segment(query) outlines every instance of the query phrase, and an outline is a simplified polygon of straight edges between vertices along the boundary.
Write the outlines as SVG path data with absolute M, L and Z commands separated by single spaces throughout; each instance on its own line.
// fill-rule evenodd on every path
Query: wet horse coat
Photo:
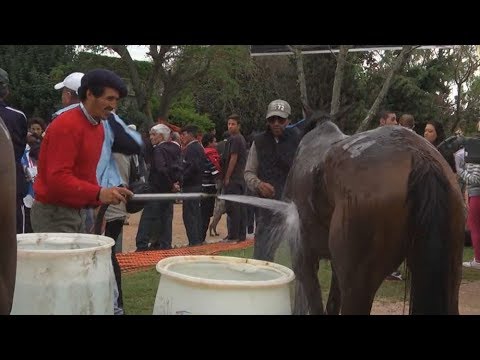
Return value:
M 2 119 L 0 117 L 0 197 L 1 201 L 0 212 L 0 315 L 7 315 L 11 312 L 15 283 L 17 256 L 16 231 L 16 185 L 15 166 L 12 142 L 8 131 Z
M 462 197 L 455 177 L 447 163 L 436 149 L 420 136 L 399 126 L 387 126 L 348 137 L 342 133 L 333 122 L 322 120 L 302 139 L 286 184 L 284 198 L 295 203 L 299 211 L 301 237 L 291 246 L 293 268 L 297 277 L 294 313 L 322 314 L 324 310 L 317 274 L 320 259 L 331 259 L 332 281 L 326 313 L 369 314 L 375 294 L 384 279 L 406 259 L 412 278 L 410 312 L 424 314 L 458 314 L 458 293 L 460 284 L 464 229 L 464 217 Z

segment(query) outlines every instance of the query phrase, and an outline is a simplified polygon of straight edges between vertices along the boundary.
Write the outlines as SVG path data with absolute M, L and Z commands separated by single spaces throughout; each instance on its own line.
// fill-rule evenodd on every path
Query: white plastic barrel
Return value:
M 91 315 L 113 315 L 113 294 L 114 278 L 111 260 L 111 251 L 114 241 L 108 237 L 96 235 L 68 233 L 36 233 L 17 235 L 17 265 L 16 282 L 12 309 L 11 314 L 34 314 Z
M 286 267 L 275 263 L 250 259 L 222 256 L 176 256 L 163 259 L 157 263 L 156 269 L 161 274 L 153 311 L 153 315 L 187 315 L 191 314 L 208 315 L 238 315 L 242 314 L 259 315 L 291 315 L 290 284 L 294 279 L 294 272 Z

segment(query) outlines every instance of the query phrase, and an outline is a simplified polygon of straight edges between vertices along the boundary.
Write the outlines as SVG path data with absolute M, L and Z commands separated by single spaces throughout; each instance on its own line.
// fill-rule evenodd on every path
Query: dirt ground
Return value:
M 480 315 L 480 301 L 479 297 L 480 293 L 480 281 L 475 281 L 477 282 L 462 283 L 460 288 L 459 305 L 459 311 L 461 315 Z M 403 302 L 383 302 L 375 301 L 371 313 L 377 315 L 401 315 L 404 313 L 403 309 L 404 307 Z M 405 308 L 405 313 L 408 314 L 408 307 Z
M 462 283 L 460 290 L 460 314 L 465 315 L 480 315 L 480 281 L 475 282 Z M 135 251 L 135 239 L 141 212 L 130 216 L 129 225 L 124 226 L 122 248 L 122 252 L 131 252 Z M 174 207 L 173 234 L 173 246 L 186 246 L 188 242 L 182 218 L 182 209 L 181 204 L 176 204 Z M 402 315 L 404 306 L 402 302 L 384 302 L 376 301 L 373 306 L 372 310 L 372 314 L 381 315 Z M 217 227 L 217 231 L 220 235 L 212 237 L 207 233 L 207 242 L 217 242 L 227 235 L 226 222 L 226 217 L 224 214 Z M 408 313 L 408 307 L 405 307 L 405 313 Z M 248 239 L 253 235 L 247 235 Z

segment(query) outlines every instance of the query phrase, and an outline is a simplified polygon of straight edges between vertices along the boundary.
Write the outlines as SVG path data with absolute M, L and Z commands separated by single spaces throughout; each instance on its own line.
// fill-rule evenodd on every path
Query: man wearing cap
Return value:
M 21 159 L 25 151 L 27 136 L 27 120 L 24 113 L 16 109 L 10 107 L 4 102 L 9 93 L 9 77 L 7 72 L 0 68 L 0 116 L 3 120 L 10 134 L 13 143 L 16 169 L 16 229 L 17 233 L 24 233 L 24 217 L 22 209 L 23 202 L 23 198 L 26 194 L 27 190 L 27 184 L 23 167 L 21 163 Z
M 63 107 L 52 115 L 51 121 L 65 111 L 69 110 L 74 107 L 78 106 L 80 101 L 78 95 L 78 88 L 80 87 L 82 76 L 83 78 L 84 74 L 80 72 L 75 72 L 70 74 L 61 82 L 57 83 L 54 87 L 55 90 L 62 90 L 62 103 Z
M 87 207 L 96 207 L 102 203 L 107 204 L 118 204 L 126 201 L 126 196 L 132 196 L 131 192 L 127 189 L 115 186 L 111 187 L 100 187 L 97 180 L 97 168 L 105 136 L 104 128 L 101 123 L 106 120 L 118 105 L 118 100 L 127 95 L 127 89 L 120 77 L 111 71 L 103 69 L 97 69 L 89 72 L 82 77 L 78 94 L 81 101 L 80 105 L 61 113 L 49 127 L 43 140 L 39 157 L 37 178 L 34 185 L 35 199 L 31 212 L 32 227 L 35 232 L 80 232 L 82 221 L 80 213 L 80 209 Z
M 266 118 L 267 122 L 267 129 L 255 137 L 249 152 L 244 177 L 249 189 L 261 197 L 275 199 L 281 199 L 285 182 L 294 158 L 300 139 L 299 135 L 291 129 L 286 129 L 291 111 L 290 105 L 286 101 L 278 99 L 273 101 L 268 105 Z M 257 208 L 255 214 L 257 222 L 255 232 L 254 259 L 273 261 L 274 249 L 270 249 L 272 253 L 267 254 L 262 249 L 267 248 L 265 244 L 268 240 L 268 229 L 272 226 L 272 222 L 275 218 L 274 213 L 267 209 Z

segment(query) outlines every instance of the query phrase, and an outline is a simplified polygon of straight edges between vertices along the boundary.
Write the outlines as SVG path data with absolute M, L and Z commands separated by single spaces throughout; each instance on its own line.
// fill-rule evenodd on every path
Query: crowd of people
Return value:
M 129 213 L 143 209 L 136 238 L 137 251 L 156 249 L 171 249 L 172 242 L 173 201 L 150 201 L 137 209 L 128 206 L 128 198 L 134 194 L 136 182 L 143 183 L 142 191 L 152 193 L 184 193 L 231 194 L 242 195 L 248 192 L 255 195 L 279 199 L 299 139 L 298 132 L 286 129 L 291 111 L 287 101 L 276 100 L 267 107 L 267 130 L 247 142 L 241 132 L 241 117 L 235 114 L 227 116 L 225 137 L 218 144 L 214 131 L 203 134 L 197 125 L 188 125 L 176 131 L 164 123 L 157 123 L 149 129 L 149 144 L 143 140 L 133 124 L 128 125 L 115 113 L 119 100 L 127 95 L 127 87 L 118 75 L 106 69 L 96 69 L 86 73 L 74 72 L 53 87 L 61 92 L 62 108 L 54 113 L 48 121 L 37 117 L 27 118 L 21 111 L 8 107 L 5 102 L 9 83 L 8 75 L 3 69 L 0 73 L 2 86 L 0 113 L 12 138 L 15 154 L 17 189 L 17 233 L 42 232 L 103 233 L 117 241 Z M 253 208 L 221 201 L 212 196 L 200 199 L 190 198 L 182 201 L 183 215 L 189 246 L 204 244 L 213 214 L 220 209 L 219 216 L 226 211 L 228 234 L 222 241 L 229 242 L 245 241 L 247 232 L 254 232 Z M 116 280 L 115 313 L 123 313 L 120 267 L 112 250 L 112 264 Z M 263 236 L 269 214 L 255 209 L 257 238 Z

